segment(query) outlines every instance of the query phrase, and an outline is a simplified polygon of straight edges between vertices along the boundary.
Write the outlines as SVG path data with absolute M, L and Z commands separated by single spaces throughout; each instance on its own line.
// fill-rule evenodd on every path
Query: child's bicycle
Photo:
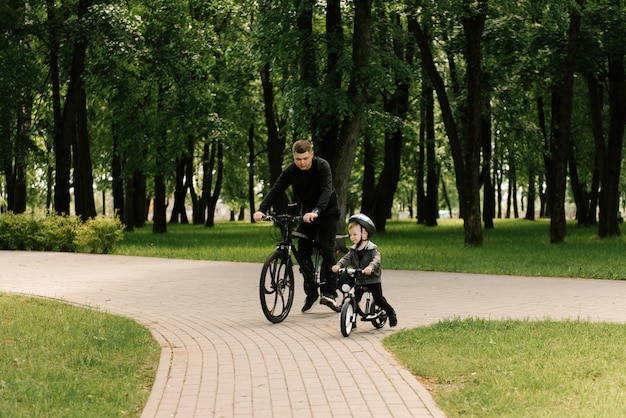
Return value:
M 353 329 L 356 328 L 357 317 L 360 317 L 361 321 L 370 322 L 376 328 L 382 328 L 385 324 L 388 318 L 386 312 L 378 306 L 374 304 L 370 290 L 364 285 L 356 284 L 356 278 L 358 274 L 362 274 L 362 270 L 350 268 L 341 268 L 338 272 L 341 282 L 341 289 L 344 295 L 341 308 L 340 323 L 341 332 L 344 337 L 348 337 Z
M 280 228 L 281 236 L 276 248 L 264 261 L 260 278 L 260 300 L 262 309 L 265 316 L 271 323 L 280 323 L 287 317 L 292 307 L 294 295 L 294 280 L 292 255 L 294 256 L 304 280 L 305 291 L 308 286 L 316 286 L 315 292 L 319 292 L 319 287 L 325 283 L 321 281 L 321 256 L 318 242 L 295 230 L 302 220 L 302 216 L 297 216 L 286 214 L 265 216 L 264 220 L 271 220 Z M 310 240 L 313 248 L 313 266 L 309 266 L 311 261 L 303 259 L 296 247 L 293 238 Z M 336 245 L 336 255 L 347 253 L 347 247 L 340 245 Z M 334 307 L 335 312 L 339 312 L 340 307 Z M 339 235 L 337 239 L 344 238 L 346 235 Z

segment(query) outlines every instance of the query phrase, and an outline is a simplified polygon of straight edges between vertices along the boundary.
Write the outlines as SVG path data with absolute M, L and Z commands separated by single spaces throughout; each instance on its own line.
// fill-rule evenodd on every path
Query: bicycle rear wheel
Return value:
M 373 326 L 378 329 L 383 327 L 386 323 L 388 318 L 386 312 L 382 310 L 379 306 L 373 305 L 371 309 L 371 314 L 376 315 L 377 315 L 376 318 L 371 321 Z
M 262 309 L 265 316 L 271 323 L 278 323 L 283 321 L 288 315 L 293 304 L 294 292 L 294 278 L 291 263 L 288 256 L 282 251 L 276 250 L 268 256 L 263 265 L 260 280 L 260 300 Z

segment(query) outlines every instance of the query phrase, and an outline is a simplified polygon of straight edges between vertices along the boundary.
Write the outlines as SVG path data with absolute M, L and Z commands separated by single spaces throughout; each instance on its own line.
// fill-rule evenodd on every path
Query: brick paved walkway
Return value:
M 320 305 L 307 315 L 299 312 L 304 293 L 298 287 L 294 309 L 285 322 L 273 325 L 266 321 L 260 309 L 257 292 L 261 264 L 171 260 L 120 256 L 0 251 L 0 290 L 57 298 L 134 318 L 151 329 L 163 349 L 154 386 L 142 417 L 443 417 L 427 391 L 381 347 L 380 339 L 393 331 L 387 327 L 377 330 L 367 323 L 362 324 L 347 338 L 340 336 L 339 315 Z M 384 270 L 384 293 L 398 312 L 399 329 L 432 323 L 445 318 L 475 316 L 490 318 L 573 318 L 626 322 L 626 281 L 535 278 Z

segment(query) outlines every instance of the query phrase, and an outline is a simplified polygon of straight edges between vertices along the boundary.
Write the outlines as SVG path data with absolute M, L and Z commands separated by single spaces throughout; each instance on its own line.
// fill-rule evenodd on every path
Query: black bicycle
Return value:
M 341 307 L 340 324 L 341 333 L 344 337 L 348 337 L 353 329 L 356 328 L 357 318 L 360 317 L 361 321 L 370 322 L 376 328 L 382 328 L 385 324 L 388 318 L 387 313 L 373 302 L 372 294 L 366 285 L 361 285 L 356 283 L 356 279 L 357 275 L 362 274 L 362 270 L 350 268 L 341 268 L 338 272 L 341 284 L 341 289 L 344 295 Z
M 262 269 L 260 280 L 260 299 L 263 312 L 266 318 L 273 323 L 280 323 L 287 317 L 292 307 L 295 287 L 293 270 L 294 264 L 292 254 L 304 279 L 305 292 L 308 286 L 316 286 L 315 292 L 319 292 L 319 288 L 325 284 L 321 280 L 321 257 L 319 245 L 316 240 L 310 238 L 296 230 L 298 225 L 302 222 L 302 216 L 297 216 L 286 214 L 279 214 L 264 217 L 264 220 L 272 221 L 280 230 L 280 238 L 275 250 L 265 259 Z M 313 261 L 304 259 L 297 249 L 293 238 L 310 240 L 313 248 Z M 345 246 L 338 244 L 336 248 L 336 256 L 344 254 L 348 251 Z M 345 235 L 338 235 L 337 239 L 345 238 Z M 340 311 L 340 307 L 333 307 L 336 312 Z

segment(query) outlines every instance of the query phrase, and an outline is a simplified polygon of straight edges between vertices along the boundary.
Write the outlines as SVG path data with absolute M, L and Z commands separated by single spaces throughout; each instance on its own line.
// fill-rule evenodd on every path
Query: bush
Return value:
M 86 221 L 78 231 L 75 241 L 81 252 L 87 252 L 104 254 L 108 254 L 113 248 L 116 242 L 123 238 L 123 234 L 124 226 L 118 218 L 108 218 L 101 216 L 95 218 L 91 218 Z
M 109 253 L 117 242 L 122 239 L 124 226 L 118 218 L 107 218 L 102 216 L 82 222 L 78 216 L 70 216 L 50 215 L 43 218 L 36 218 L 30 215 L 8 212 L 0 215 L 0 249 L 9 250 L 27 250 L 73 252 Z
M 31 217 L 23 215 L 17 215 L 11 212 L 8 212 L 0 216 L 0 248 L 11 250 L 28 250 L 37 249 L 37 237 L 39 228 L 36 220 Z
M 76 252 L 76 247 L 75 240 L 82 223 L 79 217 L 75 216 L 60 216 L 55 214 L 47 216 L 39 221 L 39 232 L 38 234 L 40 246 L 36 249 L 42 251 Z

